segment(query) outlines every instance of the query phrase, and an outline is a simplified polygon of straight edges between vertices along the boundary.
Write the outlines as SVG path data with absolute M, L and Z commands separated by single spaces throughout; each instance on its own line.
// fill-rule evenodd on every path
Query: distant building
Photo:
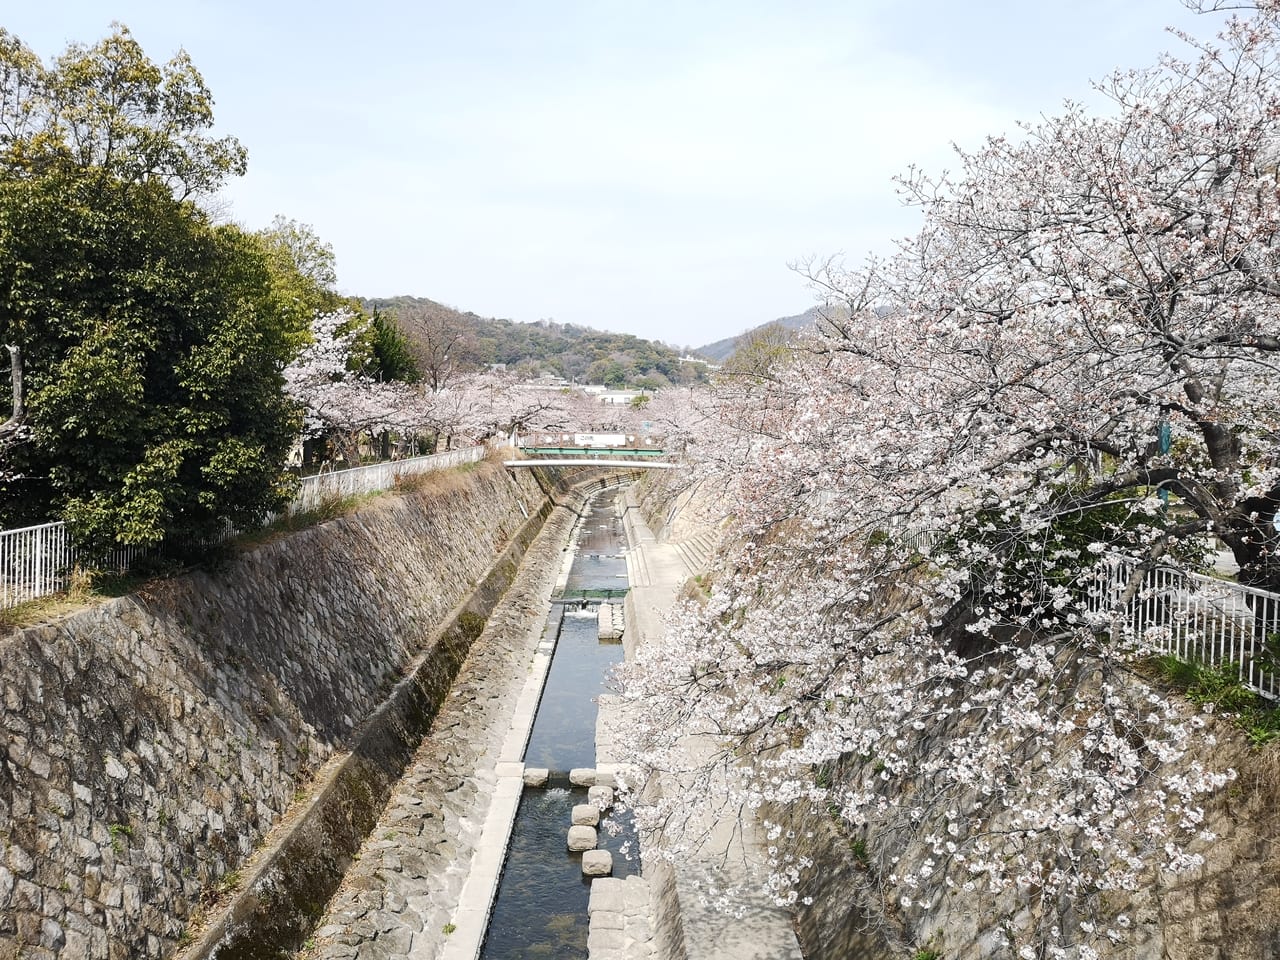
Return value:
M 599 394 L 600 403 L 612 405 L 623 405 L 628 404 L 641 395 L 643 391 L 629 390 L 610 390 Z
M 633 390 L 613 390 L 602 384 L 579 385 L 578 389 L 591 396 L 597 397 L 601 403 L 614 405 L 628 404 L 645 391 Z
M 522 381 L 520 385 L 527 388 L 545 390 L 553 390 L 560 391 L 572 388 L 568 381 L 563 378 L 551 376 L 542 376 L 535 379 Z
M 536 431 L 517 439 L 519 447 L 615 448 L 642 447 L 653 447 L 656 441 L 653 437 L 615 433 L 599 433 Z

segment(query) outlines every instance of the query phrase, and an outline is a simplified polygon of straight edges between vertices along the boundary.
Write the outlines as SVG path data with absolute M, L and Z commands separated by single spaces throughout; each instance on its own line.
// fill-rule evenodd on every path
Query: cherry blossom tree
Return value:
M 318 314 L 312 320 L 311 337 L 285 371 L 286 392 L 304 409 L 304 439 L 333 438 L 347 459 L 359 459 L 360 438 L 393 432 L 409 432 L 423 418 L 417 412 L 417 391 L 409 384 L 376 381 L 352 369 L 351 352 L 362 331 L 361 318 L 348 309 Z
M 701 475 L 727 490 L 733 535 L 708 598 L 684 606 L 666 636 L 619 675 L 643 715 L 631 730 L 631 749 L 642 769 L 679 777 L 680 792 L 635 803 L 639 822 L 661 838 L 654 852 L 679 855 L 688 839 L 676 828 L 702 792 L 758 813 L 766 803 L 808 804 L 835 817 L 867 853 L 868 877 L 910 930 L 956 898 L 978 898 L 1004 925 L 1010 957 L 1098 957 L 1124 938 L 1127 918 L 1109 914 L 1101 895 L 1198 866 L 1203 798 L 1233 776 L 1195 762 L 1188 749 L 1207 740 L 1203 718 L 1127 673 L 1154 637 L 1127 630 L 1117 613 L 1156 563 L 1192 571 L 1212 536 L 1231 548 L 1246 583 L 1280 586 L 1277 546 L 1280 311 L 1279 6 L 1267 0 L 1247 19 L 1230 19 L 1216 43 L 1191 41 L 1189 59 L 1166 57 L 1152 70 L 1118 73 L 1100 87 L 1114 104 L 1111 116 L 1092 116 L 1077 106 L 961 156 L 956 178 L 905 177 L 902 189 L 922 213 L 923 229 L 895 257 L 856 269 L 813 263 L 807 271 L 826 299 L 829 318 L 810 339 L 771 347 L 767 364 L 718 385 L 717 450 L 700 460 Z M 777 896 L 787 902 L 803 869 L 778 825 L 769 833 Z M 691 736 L 711 737 L 715 756 L 694 761 L 682 745 Z M 1114 595 L 1099 596 L 1120 560 L 1130 572 Z
M 456 374 L 448 385 L 433 390 L 430 384 L 375 380 L 352 369 L 351 353 L 362 332 L 361 320 L 348 310 L 316 315 L 313 322 L 311 339 L 285 373 L 287 390 L 305 408 L 305 433 L 309 437 L 333 436 L 351 459 L 356 456 L 361 438 L 392 435 L 428 437 L 430 449 L 465 443 L 477 443 L 494 436 L 504 436 L 512 430 L 563 422 L 566 411 L 564 399 L 558 392 L 536 390 L 503 373 Z
M 661 440 L 668 449 L 680 451 L 690 444 L 705 441 L 706 445 L 700 456 L 706 457 L 720 435 L 713 422 L 713 400 L 706 386 L 693 385 L 668 388 L 655 392 L 650 401 L 640 412 L 642 424 L 648 422 L 650 435 Z
M 563 426 L 568 417 L 569 407 L 566 395 L 559 391 L 545 389 L 523 382 L 511 374 L 494 371 L 470 377 L 466 383 L 466 389 L 478 397 L 476 423 L 484 435 L 502 435 L 534 429 L 543 429 Z

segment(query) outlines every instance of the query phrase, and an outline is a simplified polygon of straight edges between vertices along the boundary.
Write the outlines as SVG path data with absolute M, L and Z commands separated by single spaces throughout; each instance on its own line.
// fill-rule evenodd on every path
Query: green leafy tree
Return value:
M 233 137 L 208 137 L 213 122 L 212 97 L 186 52 L 180 52 L 162 67 L 150 61 L 124 25 L 114 24 L 112 34 L 92 46 L 73 44 L 48 67 L 16 37 L 0 27 L 0 163 L 10 175 L 38 175 L 70 164 L 125 184 L 152 182 L 164 184 L 178 199 L 213 192 L 230 176 L 245 173 L 246 151 Z
M 0 116 L 6 120 L 0 144 L 0 342 L 22 346 L 26 416 L 23 430 L 0 444 L 0 520 L 5 526 L 65 517 L 82 543 L 99 554 L 118 544 L 194 543 L 217 535 L 226 521 L 249 525 L 284 502 L 291 488 L 282 464 L 298 428 L 298 410 L 283 394 L 281 371 L 306 334 L 295 311 L 280 308 L 281 266 L 272 262 L 262 239 L 232 226 L 214 226 L 188 196 L 216 188 L 223 176 L 243 170 L 243 152 L 234 141 L 208 139 L 200 133 L 213 122 L 208 92 L 183 54 L 162 69 L 149 62 L 122 26 L 93 48 L 72 47 L 48 69 L 12 36 L 0 30 Z
M 396 323 L 394 319 L 385 312 L 374 308 L 369 324 L 370 348 L 370 358 L 365 369 L 366 374 L 384 381 L 396 380 L 407 382 L 417 382 L 420 378 L 415 359 L 413 345 Z
M 269 227 L 254 234 L 262 247 L 270 273 L 275 312 L 288 318 L 288 322 L 299 330 L 308 330 L 312 316 L 347 311 L 363 324 L 367 319 L 359 303 L 338 294 L 335 289 L 337 281 L 336 262 L 331 245 L 321 240 L 311 226 L 277 215 Z M 360 354 L 369 352 L 367 346 Z
M 628 370 L 622 363 L 617 360 L 612 360 L 608 362 L 603 379 L 604 384 L 609 387 L 615 389 L 621 389 L 626 386 L 628 379 Z

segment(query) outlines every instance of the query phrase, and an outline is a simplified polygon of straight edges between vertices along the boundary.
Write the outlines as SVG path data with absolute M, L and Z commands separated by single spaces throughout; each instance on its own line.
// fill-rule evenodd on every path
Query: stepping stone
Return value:
M 591 786 L 596 784 L 597 780 L 596 772 L 594 768 L 575 768 L 570 771 L 569 779 L 571 784 L 579 786 Z
M 621 605 L 604 603 L 598 607 L 598 636 L 601 642 L 619 642 L 623 635 L 625 627 L 625 616 Z
M 610 875 L 612 871 L 612 854 L 606 850 L 589 850 L 583 853 L 582 864 L 583 875 L 595 877 L 605 877 Z
M 598 824 L 600 815 L 600 808 L 594 804 L 590 803 L 586 804 L 578 804 L 573 806 L 571 824 L 576 825 L 595 826 Z
M 549 776 L 549 770 L 545 768 L 526 768 L 523 772 L 523 782 L 526 786 L 535 787 L 545 787 Z
M 613 803 L 613 798 L 614 792 L 611 786 L 597 785 L 590 788 L 588 794 L 589 802 L 595 805 L 602 810 L 610 807 Z
M 597 832 L 594 827 L 582 825 L 574 825 L 569 828 L 567 842 L 568 851 L 577 852 L 589 851 L 595 848 L 597 844 Z

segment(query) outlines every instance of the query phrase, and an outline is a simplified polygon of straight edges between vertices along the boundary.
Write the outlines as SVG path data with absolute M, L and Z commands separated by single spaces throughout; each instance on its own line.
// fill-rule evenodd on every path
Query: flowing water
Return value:
M 581 854 L 567 852 L 566 839 L 573 805 L 588 802 L 586 788 L 570 787 L 568 777 L 570 769 L 595 766 L 596 696 L 605 690 L 605 678 L 612 665 L 622 660 L 622 645 L 598 639 L 595 599 L 609 592 L 619 596 L 626 588 L 626 565 L 622 554 L 624 534 L 613 491 L 597 496 L 579 532 L 575 556 L 561 603 L 564 608 L 556 647 L 525 755 L 526 767 L 545 767 L 552 772 L 547 789 L 526 788 L 520 800 L 504 868 L 481 955 L 484 960 L 522 960 L 536 958 L 587 960 L 587 904 L 591 882 L 581 874 Z M 624 844 L 635 845 L 626 823 L 617 837 L 601 826 L 599 847 L 613 851 L 613 876 L 622 877 L 639 871 L 639 860 L 627 860 L 622 851 Z

